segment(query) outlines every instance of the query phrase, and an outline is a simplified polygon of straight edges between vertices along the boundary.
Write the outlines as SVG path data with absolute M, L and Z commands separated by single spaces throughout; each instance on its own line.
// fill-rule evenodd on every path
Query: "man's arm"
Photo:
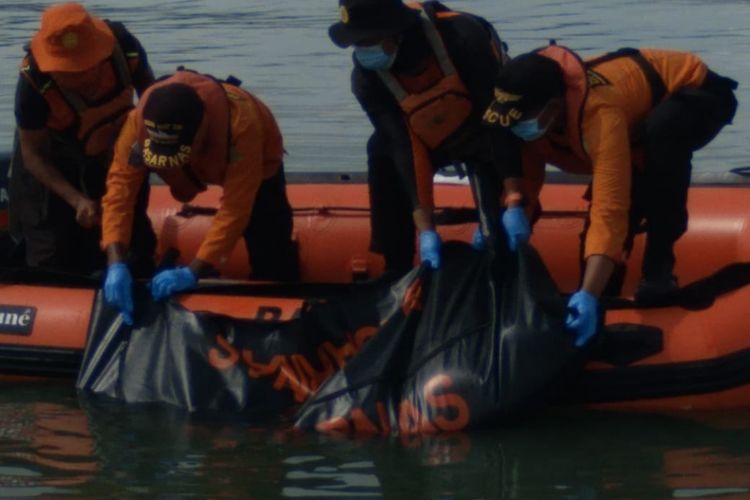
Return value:
M 493 48 L 492 35 L 480 20 L 466 15 L 447 19 L 443 24 L 447 37 L 446 44 L 457 71 L 471 96 L 473 108 L 471 118 L 474 123 L 481 123 L 484 112 L 492 101 L 495 77 L 501 66 L 499 55 Z M 521 167 L 521 151 L 522 141 L 504 127 L 485 127 L 491 143 L 493 162 L 498 177 L 503 183 L 503 187 L 506 195 L 520 193 L 522 172 Z
M 582 288 L 597 297 L 602 293 L 614 269 L 616 262 L 620 260 L 628 229 L 628 214 L 630 207 L 631 185 L 631 161 L 629 137 L 626 119 L 617 109 L 610 107 L 599 107 L 595 114 L 588 120 L 584 122 L 584 136 L 593 163 L 592 198 L 590 213 L 591 223 L 586 237 L 584 253 L 586 263 Z
M 19 140 L 24 167 L 32 176 L 48 189 L 60 197 L 75 210 L 78 223 L 87 228 L 99 223 L 99 209 L 97 204 L 74 186 L 66 179 L 50 157 L 50 149 L 49 132 L 46 126 L 47 119 L 49 112 L 49 107 L 45 99 L 30 83 L 24 76 L 20 75 L 17 83 L 15 101 L 15 114 L 19 135 Z
M 353 91 L 374 127 L 389 145 L 397 173 L 404 189 L 411 201 L 413 209 L 412 214 L 416 228 L 421 231 L 434 228 L 433 216 L 432 212 L 434 204 L 432 187 L 433 169 L 426 146 L 413 134 L 407 125 L 404 114 L 395 99 L 374 74 L 368 74 L 356 67 L 352 76 Z
M 262 118 L 253 104 L 248 101 L 238 104 L 240 110 L 249 115 L 246 128 L 235 132 L 236 127 L 232 126 L 233 134 L 237 134 L 231 144 L 236 150 L 237 159 L 228 165 L 224 180 L 221 204 L 209 227 L 195 259 L 190 263 L 190 269 L 196 277 L 202 277 L 218 267 L 229 254 L 246 229 L 251 217 L 257 193 L 263 180 L 263 128 Z
M 24 168 L 43 185 L 61 198 L 76 211 L 76 221 L 85 228 L 89 228 L 100 223 L 100 212 L 98 203 L 87 196 L 79 190 L 64 177 L 61 172 L 49 159 L 49 138 L 47 129 L 31 130 L 19 129 L 19 137 Z
M 131 239 L 135 205 L 138 193 L 148 172 L 144 165 L 132 165 L 131 158 L 133 151 L 133 145 L 138 141 L 135 126 L 135 112 L 131 111 L 121 131 L 115 146 L 114 158 L 108 172 L 106 183 L 106 192 L 102 200 L 102 246 L 107 252 L 108 260 L 110 264 L 124 260 Z

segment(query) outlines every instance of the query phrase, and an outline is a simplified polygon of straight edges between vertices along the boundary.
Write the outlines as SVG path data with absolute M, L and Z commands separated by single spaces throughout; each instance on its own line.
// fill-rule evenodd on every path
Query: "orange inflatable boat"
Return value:
M 691 188 L 689 200 L 690 221 L 688 232 L 678 243 L 676 272 L 689 300 L 667 308 L 636 308 L 626 299 L 633 294 L 639 275 L 643 238 L 638 236 L 626 273 L 622 299 L 606 312 L 606 324 L 647 324 L 653 334 L 645 341 L 634 334 L 635 347 L 624 355 L 589 363 L 575 393 L 575 402 L 607 407 L 644 410 L 720 409 L 750 406 L 750 322 L 745 313 L 750 304 L 750 279 L 750 186 L 700 185 Z M 294 236 L 299 245 L 302 280 L 307 283 L 344 283 L 377 277 L 383 270 L 382 259 L 368 252 L 369 220 L 367 188 L 362 175 L 346 174 L 289 175 L 289 195 L 295 214 Z M 96 290 L 92 287 L 57 287 L 14 283 L 0 285 L 0 374 L 74 377 L 80 363 L 87 336 Z M 546 212 L 535 227 L 531 243 L 539 250 L 562 292 L 572 292 L 577 286 L 579 269 L 578 256 L 579 235 L 585 215 L 584 184 L 552 183 L 546 185 L 541 196 Z M 154 186 L 149 211 L 159 238 L 159 253 L 179 249 L 178 262 L 188 262 L 196 251 L 221 193 L 211 188 L 185 207 L 173 200 L 165 186 Z M 248 293 L 210 294 L 200 292 L 181 296 L 180 301 L 189 309 L 214 311 L 238 317 L 261 318 L 270 313 L 277 319 L 290 318 L 302 304 L 301 299 Z M 473 203 L 468 186 L 460 183 L 438 183 L 435 189 L 442 239 L 470 240 L 475 224 Z M 239 243 L 221 270 L 223 278 L 242 280 L 249 271 L 243 243 Z

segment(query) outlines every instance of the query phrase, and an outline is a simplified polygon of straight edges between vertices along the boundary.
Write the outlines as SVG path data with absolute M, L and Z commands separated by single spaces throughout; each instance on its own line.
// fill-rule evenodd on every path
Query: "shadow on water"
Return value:
M 127 406 L 100 398 L 78 401 L 69 386 L 30 388 L 0 383 L 3 394 L 12 393 L 11 403 L 0 403 L 0 496 L 36 496 L 52 494 L 127 496 L 139 495 L 246 496 L 257 498 L 520 498 L 747 498 L 750 489 L 750 412 L 727 415 L 719 413 L 664 416 L 608 413 L 572 408 L 555 409 L 515 427 L 476 432 L 425 436 L 380 438 L 333 437 L 289 432 L 287 422 L 249 421 L 215 415 L 189 416 L 184 412 L 161 407 Z

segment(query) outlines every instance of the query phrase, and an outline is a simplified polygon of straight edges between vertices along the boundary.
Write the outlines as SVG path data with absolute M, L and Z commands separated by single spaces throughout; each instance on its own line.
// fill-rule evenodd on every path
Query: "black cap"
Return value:
M 559 64 L 549 58 L 535 52 L 531 52 L 517 56 L 500 69 L 495 81 L 494 98 L 485 115 L 485 122 L 494 124 L 498 123 L 503 126 L 508 127 L 529 117 L 529 113 L 536 112 L 554 97 L 564 96 L 565 84 L 563 72 Z
M 167 166 L 171 167 L 175 166 L 180 167 L 188 163 L 193 141 L 202 120 L 204 108 L 201 100 L 196 91 L 188 85 L 180 83 L 174 83 L 155 88 L 148 96 L 143 109 L 144 124 L 148 135 L 142 147 L 144 161 L 146 165 L 155 168 Z M 162 156 L 168 158 L 159 160 Z
M 329 36 L 336 45 L 343 48 L 353 45 L 365 40 L 381 40 L 403 32 L 419 19 L 419 12 L 403 4 L 401 0 L 339 0 L 339 12 L 341 21 L 332 25 L 329 29 Z

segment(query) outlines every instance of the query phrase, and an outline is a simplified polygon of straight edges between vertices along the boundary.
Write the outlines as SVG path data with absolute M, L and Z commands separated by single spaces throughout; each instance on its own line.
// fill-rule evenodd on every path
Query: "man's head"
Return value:
M 537 139 L 543 135 L 562 113 L 565 90 L 564 75 L 559 65 L 551 59 L 534 52 L 519 55 L 513 59 L 500 70 L 496 78 L 493 101 L 485 112 L 484 119 L 485 123 L 510 128 L 516 135 L 528 141 Z
M 31 51 L 40 70 L 44 72 L 81 73 L 91 70 L 111 55 L 115 44 L 115 37 L 105 22 L 91 15 L 79 3 L 64 3 L 49 7 L 42 15 L 40 28 L 31 41 Z
M 395 37 L 402 33 L 419 19 L 419 13 L 403 4 L 401 0 L 339 0 L 339 7 L 340 21 L 329 28 L 329 36 L 336 45 L 343 48 L 353 45 L 362 47 L 377 45 L 386 39 Z
M 181 168 L 189 163 L 193 149 L 195 137 L 203 118 L 204 108 L 202 101 L 194 89 L 182 83 L 172 83 L 154 88 L 144 96 L 143 113 L 144 128 L 148 134 L 141 145 L 144 164 L 152 169 Z

